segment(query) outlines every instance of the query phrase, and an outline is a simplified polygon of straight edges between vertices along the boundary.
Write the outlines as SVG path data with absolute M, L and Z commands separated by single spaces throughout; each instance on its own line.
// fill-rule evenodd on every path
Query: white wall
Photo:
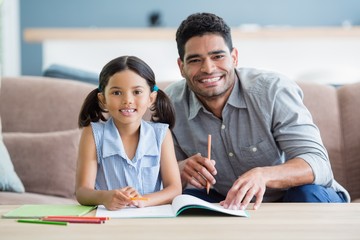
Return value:
M 273 39 L 252 39 L 234 40 L 234 46 L 239 50 L 239 67 L 254 67 L 279 72 L 297 81 L 309 81 L 327 84 L 345 84 L 360 81 L 360 43 L 359 38 L 347 37 L 340 38 L 316 37 L 303 38 L 299 39 L 295 38 Z M 59 64 L 99 73 L 102 67 L 111 59 L 121 55 L 135 55 L 147 62 L 154 71 L 158 81 L 182 79 L 176 61 L 178 56 L 175 41 L 171 40 L 93 40 L 86 41 L 76 40 L 52 40 L 44 42 L 43 61 L 43 69 L 52 64 Z
M 2 64 L 1 70 L 2 68 L 1 76 L 20 76 L 20 38 L 19 11 L 19 0 L 3 0 L 1 10 L 1 17 L 2 15 L 1 24 L 2 52 L 1 60 Z

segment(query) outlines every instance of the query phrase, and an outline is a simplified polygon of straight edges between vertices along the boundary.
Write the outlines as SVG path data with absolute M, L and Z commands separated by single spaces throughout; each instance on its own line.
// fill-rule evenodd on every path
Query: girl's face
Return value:
M 108 110 L 118 128 L 131 124 L 140 125 L 141 120 L 146 111 L 153 103 L 156 99 L 157 92 L 150 92 L 150 88 L 145 79 L 130 70 L 124 70 L 113 75 L 109 80 L 108 84 L 105 88 L 104 93 L 99 93 L 98 96 L 104 108 Z

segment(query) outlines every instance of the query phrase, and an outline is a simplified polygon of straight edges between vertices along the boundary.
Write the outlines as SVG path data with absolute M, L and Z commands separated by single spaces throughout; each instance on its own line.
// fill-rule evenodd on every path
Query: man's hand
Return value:
M 217 173 L 215 166 L 215 161 L 204 157 L 202 157 L 200 153 L 198 153 L 180 162 L 179 166 L 181 175 L 181 180 L 184 187 L 188 183 L 196 187 L 197 188 L 201 189 L 206 187 L 206 182 L 209 181 L 212 185 L 216 183 L 216 181 L 214 177 Z
M 254 196 L 256 199 L 253 208 L 255 211 L 259 207 L 263 199 L 264 194 L 266 189 L 266 182 L 261 168 L 254 168 L 239 177 L 234 183 L 230 190 L 229 190 L 225 200 L 219 203 L 225 208 L 234 209 L 239 209 L 244 210 L 253 198 Z

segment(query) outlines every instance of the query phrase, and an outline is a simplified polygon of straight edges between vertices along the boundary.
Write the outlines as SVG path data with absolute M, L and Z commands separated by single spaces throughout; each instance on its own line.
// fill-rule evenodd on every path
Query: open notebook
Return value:
M 216 203 L 210 203 L 193 196 L 184 194 L 178 196 L 173 199 L 172 204 L 168 204 L 164 205 L 147 207 L 141 208 L 132 207 L 121 209 L 114 211 L 109 211 L 103 205 L 98 206 L 96 213 L 97 217 L 124 218 L 158 218 L 162 217 L 166 218 L 175 217 L 186 210 L 186 212 L 197 209 L 234 216 L 245 217 L 249 216 L 247 212 L 243 210 L 234 210 L 226 209 Z

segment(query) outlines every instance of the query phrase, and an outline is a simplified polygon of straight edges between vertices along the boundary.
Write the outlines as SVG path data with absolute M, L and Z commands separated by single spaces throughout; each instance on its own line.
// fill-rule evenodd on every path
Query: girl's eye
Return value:
M 121 95 L 121 92 L 119 91 L 115 91 L 111 94 L 116 95 Z
M 135 90 L 134 93 L 136 95 L 138 95 L 142 93 L 142 91 L 140 90 Z

